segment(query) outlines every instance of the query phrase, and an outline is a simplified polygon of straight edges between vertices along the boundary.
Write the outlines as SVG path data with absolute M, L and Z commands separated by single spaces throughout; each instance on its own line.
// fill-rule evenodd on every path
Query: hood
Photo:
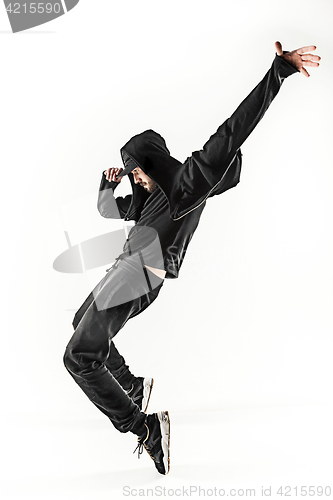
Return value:
M 216 168 L 210 168 L 195 160 L 195 153 L 183 163 L 171 156 L 164 139 L 161 135 L 151 129 L 143 132 L 131 138 L 120 150 L 121 155 L 124 166 L 124 170 L 118 177 L 128 174 L 133 190 L 132 202 L 126 215 L 125 219 L 138 220 L 144 204 L 150 195 L 141 185 L 135 184 L 131 170 L 138 166 L 157 184 L 167 197 L 170 209 L 170 216 L 173 220 L 177 220 L 196 208 L 210 195 L 219 182 L 223 179 L 223 187 L 219 192 L 225 191 L 239 182 L 240 160 L 240 153 L 230 163 L 231 168 L 233 163 L 239 174 L 235 176 L 234 170 L 226 176 L 228 172 L 224 171 L 224 175 Z

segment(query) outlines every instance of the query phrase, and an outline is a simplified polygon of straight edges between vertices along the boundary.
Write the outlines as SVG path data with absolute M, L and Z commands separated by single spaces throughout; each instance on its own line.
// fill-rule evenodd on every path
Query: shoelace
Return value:
M 149 436 L 149 429 L 146 423 L 145 425 L 147 429 L 147 435 L 143 441 L 139 436 L 138 440 L 138 444 L 134 451 L 132 452 L 135 453 L 137 449 L 138 451 L 138 457 L 140 460 L 140 456 L 143 452 L 143 448 L 145 448 L 148 453 L 153 460 L 155 460 L 155 458 L 151 455 L 150 451 L 146 445 L 145 444 Z
M 133 455 L 138 449 L 138 458 L 140 458 L 140 456 L 143 452 L 143 442 L 142 444 L 138 438 L 138 444 L 134 451 L 133 450 Z

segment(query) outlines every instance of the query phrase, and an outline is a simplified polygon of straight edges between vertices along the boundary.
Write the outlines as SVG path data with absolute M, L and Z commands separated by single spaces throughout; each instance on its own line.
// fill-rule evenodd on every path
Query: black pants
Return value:
M 132 432 L 139 435 L 143 429 L 146 416 L 124 391 L 131 387 L 133 377 L 124 359 L 119 353 L 111 340 L 129 319 L 139 314 L 149 306 L 156 298 L 164 282 L 149 270 L 140 266 L 135 258 L 124 261 L 118 261 L 98 284 L 85 301 L 75 315 L 73 322 L 75 331 L 65 351 L 64 362 L 67 369 L 77 383 L 96 407 L 106 415 L 120 432 Z

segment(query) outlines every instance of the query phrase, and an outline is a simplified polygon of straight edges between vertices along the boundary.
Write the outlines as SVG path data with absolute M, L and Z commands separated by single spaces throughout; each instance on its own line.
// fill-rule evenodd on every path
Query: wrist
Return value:
M 289 51 L 283 51 L 283 55 L 278 55 L 276 52 L 276 55 L 275 60 L 278 66 L 278 71 L 280 75 L 284 78 L 285 78 L 297 72 L 301 72 L 294 65 L 290 63 L 286 57 L 284 57 L 285 55 L 289 53 Z

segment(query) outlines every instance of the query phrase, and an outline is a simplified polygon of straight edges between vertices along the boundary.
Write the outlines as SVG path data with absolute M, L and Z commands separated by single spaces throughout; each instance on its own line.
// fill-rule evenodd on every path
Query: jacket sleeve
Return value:
M 281 57 L 276 55 L 271 67 L 262 80 L 242 102 L 235 111 L 217 130 L 204 145 L 202 150 L 193 152 L 191 157 L 186 160 L 189 174 L 189 178 L 193 185 L 194 172 L 197 172 L 197 176 L 198 180 L 205 181 L 212 187 L 225 176 L 236 155 L 240 155 L 240 148 L 246 139 L 251 133 L 262 118 L 273 100 L 279 91 L 285 78 L 299 71 Z M 217 194 L 215 190 L 212 194 Z
M 114 195 L 114 191 L 117 187 L 119 183 L 114 181 L 110 182 L 107 180 L 103 172 L 101 181 L 99 191 L 97 206 L 99 212 L 103 217 L 108 218 L 120 219 L 125 217 L 131 203 L 132 195 L 128 195 L 124 197 L 119 196 L 115 198 Z

